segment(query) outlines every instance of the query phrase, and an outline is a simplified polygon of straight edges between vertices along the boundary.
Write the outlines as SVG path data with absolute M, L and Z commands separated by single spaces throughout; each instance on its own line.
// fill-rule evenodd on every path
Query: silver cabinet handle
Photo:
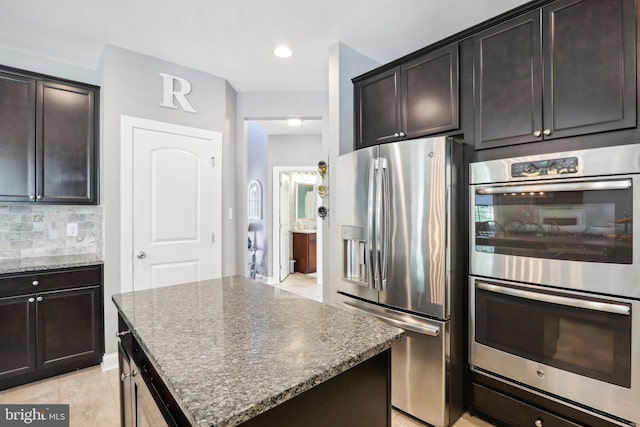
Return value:
M 38 296 L 36 300 L 39 302 L 43 301 L 43 297 L 42 296 Z
M 401 137 L 405 137 L 407 135 L 405 133 L 401 131 L 400 134 Z
M 536 419 L 536 421 L 534 423 L 535 427 L 543 427 L 543 421 L 540 419 Z
M 395 132 L 393 136 L 395 137 L 399 137 L 400 135 L 400 133 L 396 132 Z
M 32 284 L 33 286 L 37 286 L 39 285 L 39 281 L 38 280 L 34 280 L 33 282 L 32 280 Z
M 121 337 L 129 334 L 132 332 L 129 330 L 125 330 L 127 331 L 123 331 L 119 332 L 121 331 L 116 332 L 116 337 Z
M 41 195 L 37 195 L 36 198 L 36 200 L 40 200 L 44 197 Z
M 125 381 L 127 377 L 133 377 L 137 375 L 137 372 L 134 370 L 136 369 L 132 369 L 129 374 L 121 373 L 120 379 L 122 383 L 123 382 Z
M 551 130 L 549 129 L 545 129 L 543 132 L 543 133 L 545 136 L 549 136 L 551 134 Z
M 139 251 L 136 256 L 139 259 L 145 259 L 146 257 L 146 253 L 143 251 Z
M 29 304 L 30 303 L 32 303 L 36 300 L 32 297 L 28 299 Z
M 29 199 L 31 200 L 35 199 L 35 195 L 29 195 Z
M 542 133 L 541 132 L 540 130 L 535 130 L 537 131 L 533 132 L 533 136 L 536 137 L 540 137 Z

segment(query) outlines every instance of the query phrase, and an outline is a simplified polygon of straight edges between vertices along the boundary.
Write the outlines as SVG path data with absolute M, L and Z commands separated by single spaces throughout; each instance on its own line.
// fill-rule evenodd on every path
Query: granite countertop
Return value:
M 25 272 L 53 270 L 56 269 L 94 265 L 103 263 L 102 259 L 95 254 L 83 254 L 79 255 L 48 256 L 16 259 L 4 259 L 0 260 L 0 274 L 5 274 Z
M 244 277 L 229 277 L 219 279 L 115 295 L 113 299 L 119 311 L 193 426 L 234 426 L 274 407 L 289 399 L 385 350 L 405 336 L 402 330 L 365 317 L 307 299 Z

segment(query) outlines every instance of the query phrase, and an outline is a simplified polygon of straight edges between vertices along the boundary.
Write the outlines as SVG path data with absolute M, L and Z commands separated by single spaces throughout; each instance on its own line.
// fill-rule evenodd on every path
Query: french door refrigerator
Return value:
M 338 157 L 334 171 L 336 175 L 336 206 L 332 207 L 331 224 L 331 246 L 330 284 L 334 304 L 365 315 L 372 316 L 407 330 L 406 339 L 392 347 L 392 406 L 436 427 L 451 426 L 463 411 L 462 380 L 463 371 L 462 246 L 458 235 L 461 222 L 462 145 L 445 137 L 402 141 L 358 150 Z

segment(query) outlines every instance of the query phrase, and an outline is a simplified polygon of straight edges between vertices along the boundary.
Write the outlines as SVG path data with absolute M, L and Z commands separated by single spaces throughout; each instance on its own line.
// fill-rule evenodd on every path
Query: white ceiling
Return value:
M 522 0 L 212 0 L 0 0 L 0 48 L 36 55 L 92 69 L 97 69 L 103 45 L 111 44 L 213 74 L 226 79 L 238 91 L 297 90 L 327 90 L 329 48 L 339 41 L 382 64 L 398 58 L 526 2 Z M 287 60 L 278 59 L 271 54 L 275 46 L 282 43 L 291 45 L 295 55 Z

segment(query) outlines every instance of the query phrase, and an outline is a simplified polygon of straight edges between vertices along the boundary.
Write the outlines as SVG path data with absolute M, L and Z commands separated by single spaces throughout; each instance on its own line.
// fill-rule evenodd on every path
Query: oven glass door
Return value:
M 479 252 L 548 259 L 621 264 L 632 264 L 633 212 L 632 178 L 620 179 L 528 183 L 519 185 L 476 186 L 472 198 L 475 220 L 475 250 Z
M 520 357 L 577 374 L 625 387 L 631 388 L 631 351 L 632 333 L 631 328 L 632 316 L 630 304 L 583 296 L 577 297 L 572 293 L 558 293 L 534 287 L 523 287 L 485 281 L 476 279 L 474 287 L 475 313 L 475 328 L 474 333 L 476 342 Z

